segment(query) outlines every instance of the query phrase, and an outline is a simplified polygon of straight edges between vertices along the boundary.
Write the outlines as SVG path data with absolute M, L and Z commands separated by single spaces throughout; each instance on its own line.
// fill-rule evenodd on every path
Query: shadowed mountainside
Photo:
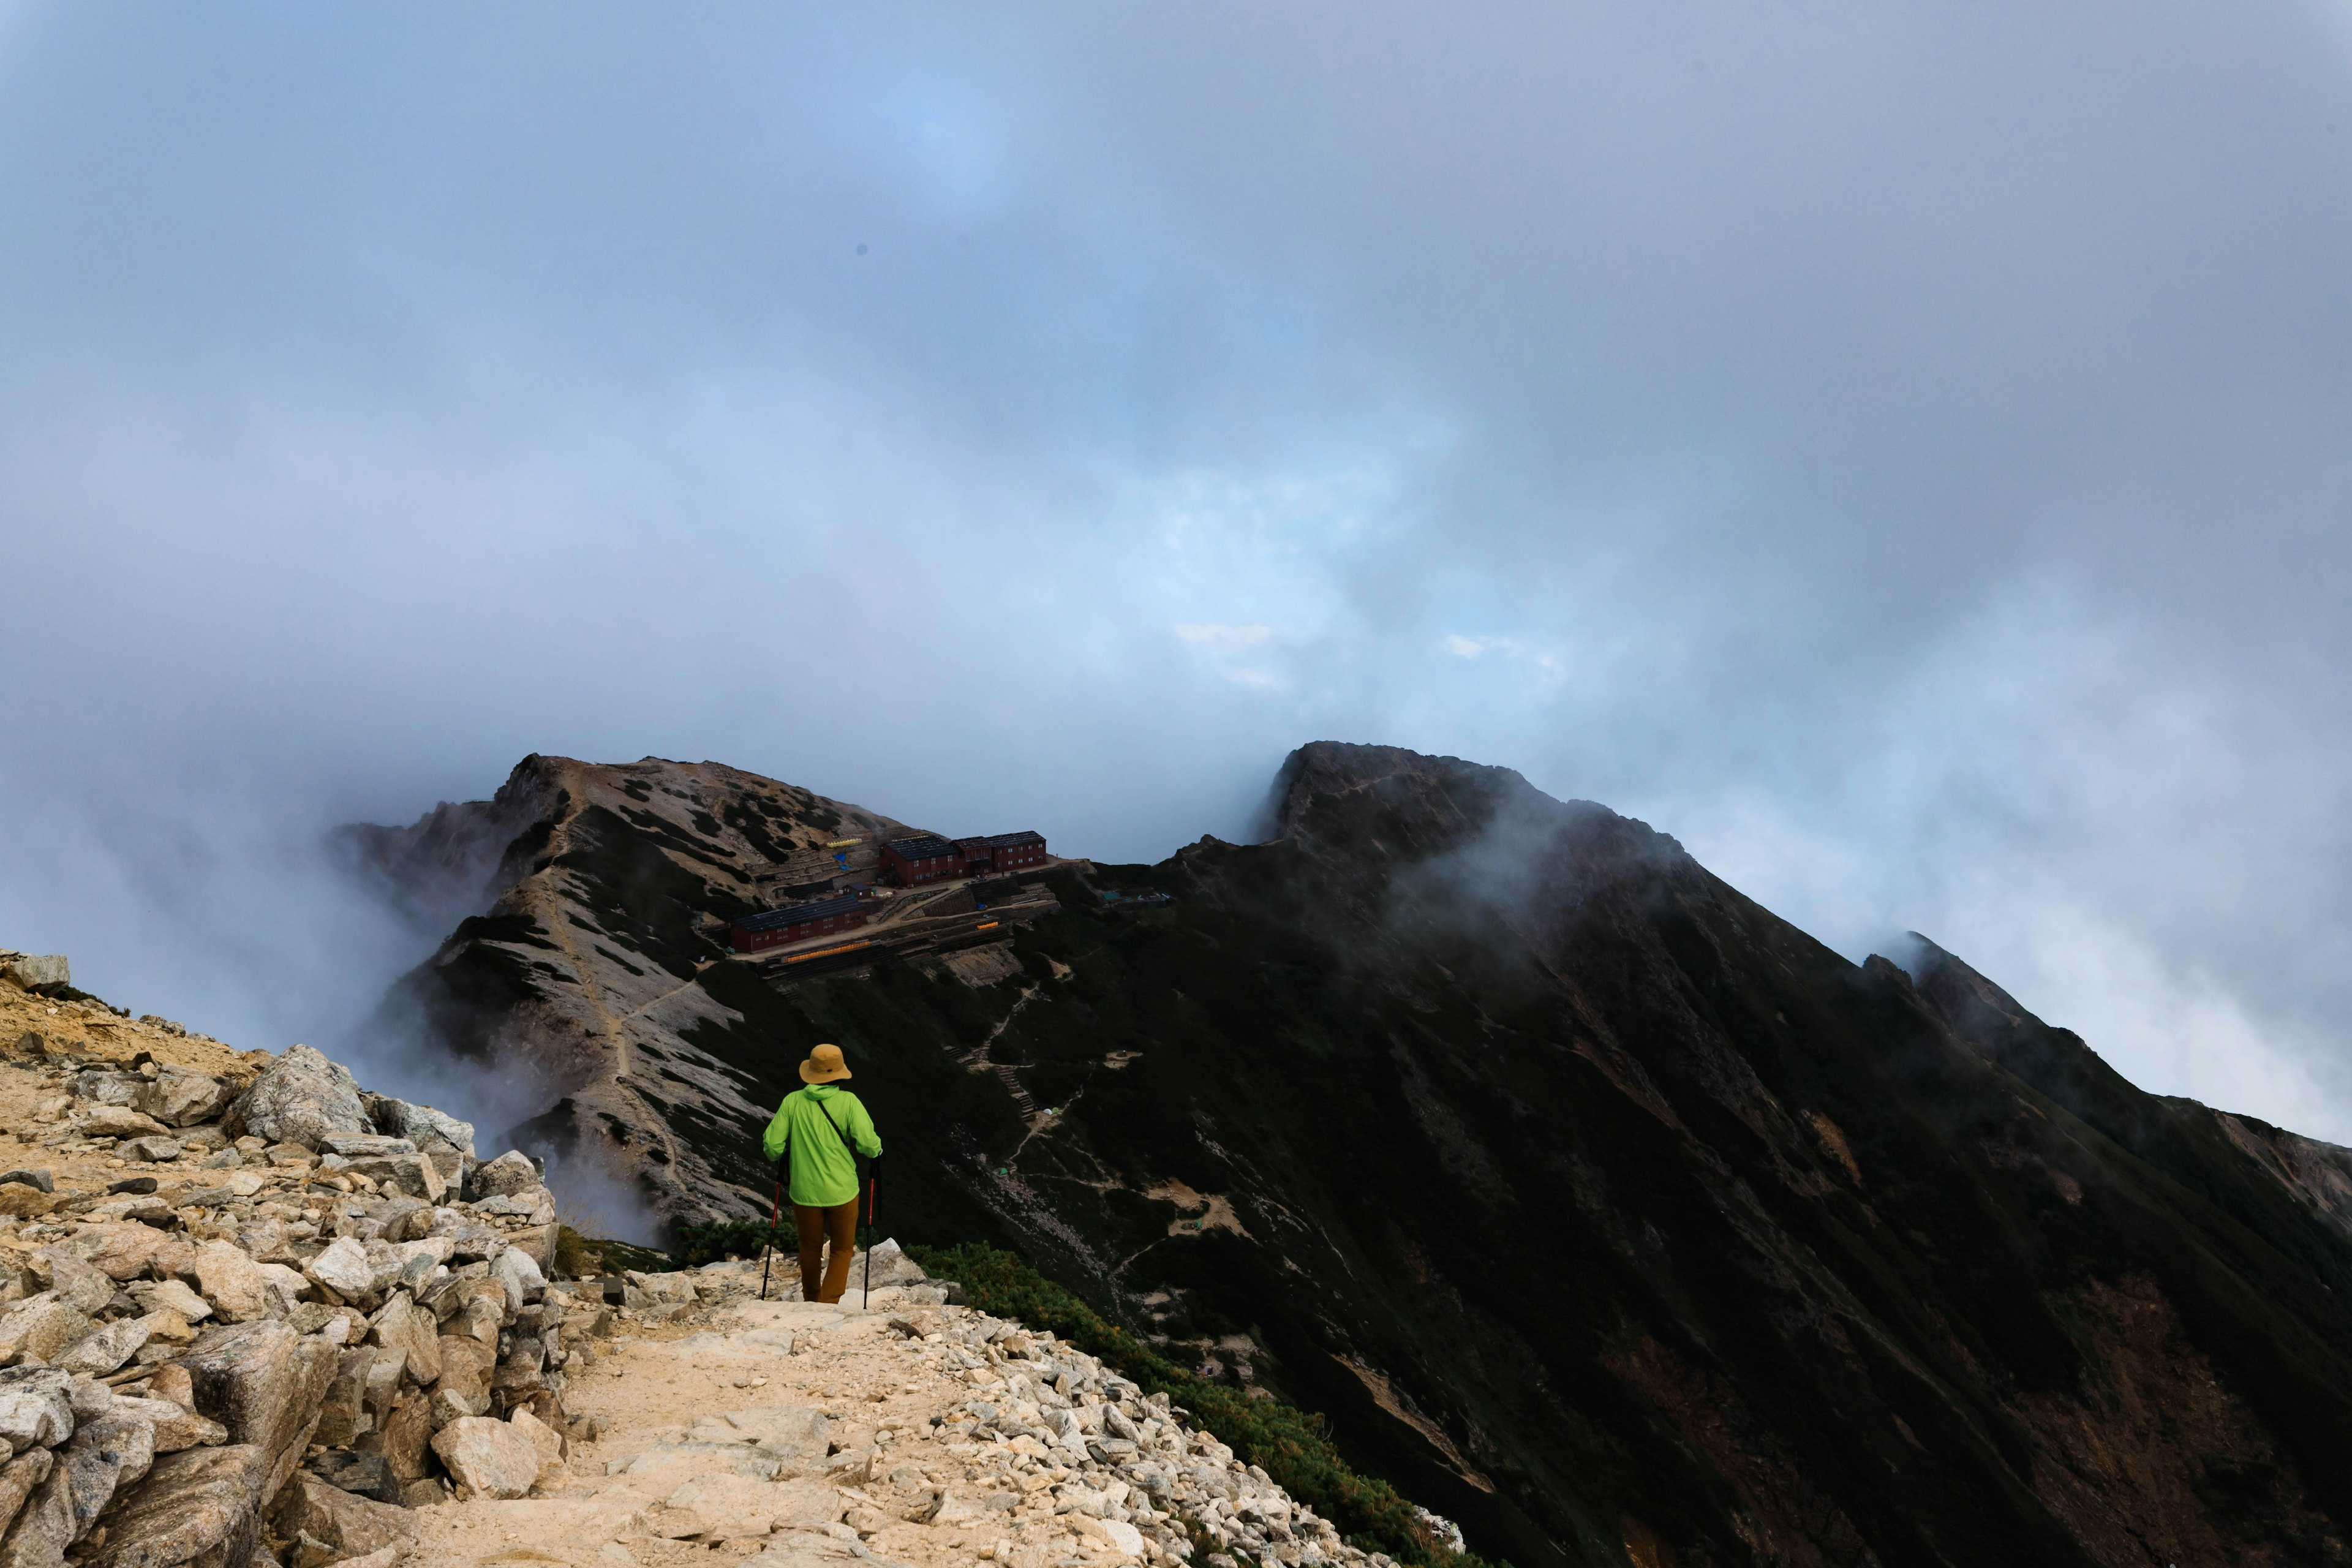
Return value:
M 1856 967 L 1719 881 L 1666 837 L 1591 804 L 1554 802 L 1509 772 L 1383 748 L 1315 743 L 1285 764 L 1266 844 L 1196 843 L 1158 866 L 1062 869 L 1053 912 L 1012 932 L 1002 969 L 899 963 L 774 984 L 696 947 L 688 906 L 724 910 L 725 868 L 627 819 L 559 874 L 575 905 L 628 864 L 682 913 L 604 928 L 631 963 L 664 968 L 693 1000 L 680 1040 L 740 1078 L 737 1121 L 645 1100 L 679 1152 L 737 1186 L 713 1211 L 751 1213 L 764 1195 L 750 1142 L 810 1044 L 842 1043 L 887 1140 L 884 1204 L 902 1237 L 1002 1242 L 1199 1363 L 1329 1413 L 1349 1457 L 1465 1522 L 1474 1547 L 1518 1563 L 2293 1563 L 2342 1562 L 2352 1512 L 2352 1154 L 2247 1120 L 2142 1093 L 1932 942 Z M 474 997 L 458 1049 L 505 1049 L 496 997 Z M 530 963 L 523 930 L 456 937 L 436 964 L 487 942 Z M 403 988 L 429 1016 L 450 1005 L 430 964 Z M 1024 1120 L 1005 1078 L 1045 1110 Z

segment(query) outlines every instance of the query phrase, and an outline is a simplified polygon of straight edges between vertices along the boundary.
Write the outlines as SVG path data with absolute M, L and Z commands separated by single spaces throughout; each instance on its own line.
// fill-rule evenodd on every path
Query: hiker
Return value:
M 852 1076 L 837 1046 L 821 1043 L 798 1068 L 806 1088 L 785 1096 L 763 1136 L 764 1155 L 779 1166 L 779 1181 L 786 1184 L 796 1223 L 803 1301 L 838 1302 L 845 1291 L 856 1243 L 860 1185 L 854 1156 L 878 1157 L 882 1147 L 868 1113 L 855 1094 L 835 1086 Z M 829 1240 L 830 1251 L 820 1274 L 820 1253 Z

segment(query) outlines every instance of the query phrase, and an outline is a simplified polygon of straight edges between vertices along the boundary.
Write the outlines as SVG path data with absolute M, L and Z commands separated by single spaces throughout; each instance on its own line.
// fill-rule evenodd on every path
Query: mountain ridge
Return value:
M 744 859 L 684 814 L 581 827 L 587 845 L 533 849 L 534 874 L 615 942 L 603 952 L 693 995 L 639 1045 L 664 1063 L 633 1104 L 694 1181 L 651 1184 L 726 1216 L 764 1214 L 763 1174 L 742 1148 L 808 1044 L 842 1043 L 884 1121 L 902 1235 L 1010 1245 L 1138 1331 L 1227 1379 L 1328 1411 L 1349 1458 L 1459 1518 L 1481 1550 L 1517 1562 L 2159 1563 L 2340 1562 L 2352 1506 L 2352 1359 L 2338 1348 L 2352 1286 L 2343 1151 L 2204 1107 L 2147 1096 L 1933 943 L 1855 966 L 1712 876 L 1669 836 L 1591 803 L 1552 801 L 1507 769 L 1318 742 L 1287 759 L 1269 803 L 1267 842 L 1192 844 L 1155 867 L 1059 865 L 990 946 L 794 976 L 717 955 L 700 917 L 724 912 Z M 466 928 L 404 987 L 429 1022 L 436 979 L 550 961 L 513 925 Z M 629 799 L 790 788 L 648 762 Z M 462 1049 L 502 1050 L 512 1023 L 569 1014 L 480 992 Z M 545 1127 L 584 1142 L 600 1125 L 571 1095 Z M 723 1085 L 689 1106 L 672 1080 Z

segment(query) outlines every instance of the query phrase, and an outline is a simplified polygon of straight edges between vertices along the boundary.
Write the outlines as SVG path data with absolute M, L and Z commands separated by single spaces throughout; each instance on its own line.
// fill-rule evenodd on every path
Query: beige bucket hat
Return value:
M 820 1044 L 814 1048 L 809 1058 L 799 1065 L 799 1073 L 804 1082 L 814 1084 L 831 1082 L 849 1079 L 853 1075 L 845 1061 L 840 1047 L 832 1044 Z

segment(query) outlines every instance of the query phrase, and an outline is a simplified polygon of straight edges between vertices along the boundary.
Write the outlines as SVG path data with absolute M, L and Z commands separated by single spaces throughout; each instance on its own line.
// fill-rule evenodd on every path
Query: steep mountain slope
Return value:
M 611 767 L 536 755 L 523 759 L 491 802 L 443 805 L 408 829 L 361 827 L 346 830 L 359 858 L 404 910 L 468 911 L 432 959 L 398 984 L 367 1027 L 379 1060 L 384 1038 L 419 1042 L 499 1074 L 538 1111 L 520 1134 L 535 1152 L 569 1157 L 634 1180 L 658 1211 L 692 1218 L 750 1211 L 752 1193 L 729 1186 L 744 1170 L 714 1171 L 702 1150 L 730 1145 L 745 1119 L 764 1121 L 774 1101 L 760 1076 L 700 1044 L 741 1022 L 697 976 L 724 953 L 702 925 L 763 907 L 773 886 L 836 869 L 827 843 L 857 837 L 869 865 L 875 835 L 904 830 L 896 821 L 719 764 L 646 761 Z
M 1198 843 L 1157 867 L 1064 868 L 1052 913 L 1012 931 L 1003 968 L 930 962 L 785 980 L 732 962 L 697 969 L 688 917 L 631 928 L 644 956 L 690 984 L 689 1023 L 665 1036 L 739 1075 L 746 1105 L 770 1105 L 810 1043 L 840 1041 L 886 1133 L 885 1205 L 910 1238 L 1000 1240 L 1204 1363 L 1328 1412 L 1350 1457 L 1463 1521 L 1475 1546 L 1519 1563 L 2290 1563 L 2343 1562 L 2352 1511 L 2352 1155 L 2242 1119 L 2143 1094 L 1933 944 L 1856 967 L 1721 883 L 1665 837 L 1591 804 L 1554 802 L 1508 772 L 1386 749 L 1316 744 L 1294 754 L 1277 784 L 1270 843 Z M 753 1193 L 752 1119 L 655 1106 L 680 1152 Z M 506 1016 L 485 1005 L 461 1048 L 498 1048 Z M 429 1016 L 450 1005 L 431 965 L 407 987 Z M 680 868 L 666 836 L 641 829 L 635 853 Z

